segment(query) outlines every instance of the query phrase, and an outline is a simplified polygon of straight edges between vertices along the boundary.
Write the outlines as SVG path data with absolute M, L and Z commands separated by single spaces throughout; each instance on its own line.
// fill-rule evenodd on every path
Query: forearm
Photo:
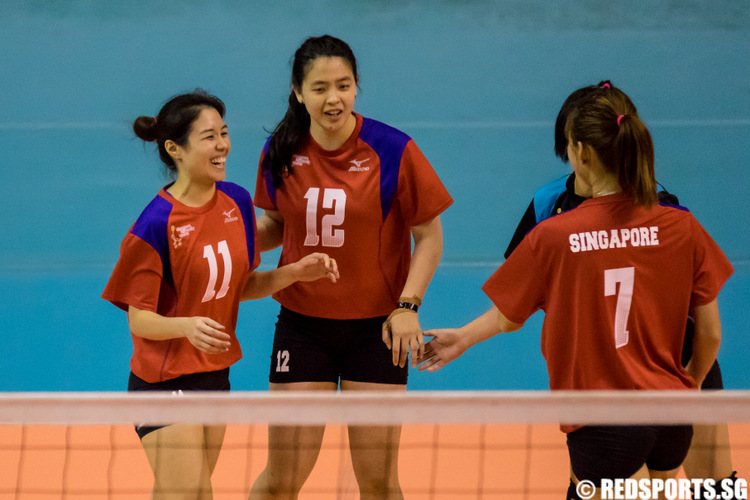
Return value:
M 464 344 L 469 347 L 484 341 L 500 333 L 506 332 L 515 331 L 521 328 L 522 324 L 515 323 L 509 320 L 494 306 L 483 314 L 459 329 L 459 333 Z
M 129 322 L 131 331 L 134 335 L 151 340 L 167 340 L 177 338 L 185 337 L 185 330 L 188 326 L 187 323 L 188 319 L 183 317 L 166 317 L 150 311 L 140 309 L 130 306 L 128 313 Z
M 430 222 L 412 229 L 415 241 L 408 276 L 400 296 L 407 297 L 415 297 L 423 298 L 439 264 L 442 255 L 443 245 L 442 229 L 439 217 L 437 217 Z
M 693 308 L 692 314 L 694 319 L 695 331 L 693 342 L 693 354 L 686 368 L 689 374 L 695 379 L 696 383 L 700 386 L 717 357 L 721 341 L 721 326 L 717 299 L 703 306 L 697 306 Z
M 293 274 L 289 265 L 286 265 L 270 271 L 255 271 L 251 273 L 247 284 L 242 295 L 241 300 L 256 300 L 270 295 L 292 284 L 297 281 Z

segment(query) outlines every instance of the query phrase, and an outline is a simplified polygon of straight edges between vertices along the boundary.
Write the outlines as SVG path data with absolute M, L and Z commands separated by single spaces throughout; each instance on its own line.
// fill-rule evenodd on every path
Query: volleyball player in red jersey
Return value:
M 726 423 L 694 424 L 691 447 L 683 463 L 683 469 L 688 479 L 699 479 L 712 478 L 717 484 L 721 483 L 727 485 L 727 491 L 735 489 L 728 484 L 737 481 L 737 472 L 733 470 L 728 427 Z M 518 225 L 505 253 L 506 260 L 529 231 L 541 221 L 557 214 L 573 209 L 590 196 L 590 187 L 583 185 L 574 172 L 544 186 L 537 191 Z M 577 102 L 597 93 L 609 92 L 614 87 L 608 79 L 597 84 L 580 88 L 570 94 L 562 106 L 555 121 L 554 144 L 555 153 L 563 162 L 568 163 L 567 148 L 568 141 L 564 129 L 569 113 L 576 108 Z M 711 391 L 723 389 L 723 376 L 717 359 L 706 376 L 701 386 L 702 390 Z M 692 356 L 693 322 L 692 318 L 688 318 L 682 356 L 682 364 L 686 365 Z M 676 205 L 680 203 L 676 195 L 667 191 L 660 184 L 658 192 L 658 203 Z M 635 106 L 627 100 L 628 114 L 638 114 Z M 731 500 L 725 495 L 724 500 Z
M 145 141 L 157 143 L 161 159 L 173 175 L 174 182 L 163 188 L 142 213 L 122 242 L 119 259 L 102 296 L 127 312 L 134 347 L 128 391 L 149 391 L 229 390 L 229 367 L 242 356 L 235 332 L 239 301 L 266 296 L 297 280 L 337 279 L 336 262 L 323 253 L 313 253 L 290 265 L 268 272 L 252 272 L 260 264 L 255 235 L 254 209 L 249 193 L 241 187 L 224 181 L 226 159 L 231 147 L 224 118 L 225 106 L 221 100 L 202 91 L 175 96 L 164 105 L 157 117 L 138 117 L 133 126 L 135 134 Z M 224 436 L 225 426 L 176 425 L 141 425 L 136 427 L 155 476 L 152 499 L 212 499 L 211 478 Z
M 265 240 L 284 245 L 279 263 L 283 265 L 312 250 L 324 251 L 337 261 L 342 273 L 334 288 L 325 283 L 298 283 L 273 295 L 281 304 L 271 359 L 270 390 L 406 390 L 408 350 L 412 353 L 412 367 L 424 345 L 417 310 L 437 267 L 442 251 L 442 231 L 439 216 L 453 201 L 412 138 L 388 125 L 360 116 L 353 111 L 358 81 L 357 62 L 348 44 L 328 35 L 306 39 L 294 55 L 288 111 L 265 145 L 260 162 L 254 203 L 266 211 L 258 220 L 258 230 Z M 249 494 L 251 499 L 296 498 L 316 462 L 325 427 L 269 427 L 269 462 Z M 352 462 L 362 499 L 402 499 L 397 462 L 400 427 L 349 427 Z
M 502 332 L 517 330 L 538 308 L 546 311 L 542 332 L 542 350 L 547 362 L 551 390 L 594 389 L 689 389 L 699 387 L 717 357 L 721 335 L 717 296 L 734 269 L 720 249 L 690 213 L 681 207 L 657 204 L 653 143 L 646 127 L 636 114 L 628 114 L 628 97 L 617 88 L 608 92 L 594 93 L 578 102 L 567 118 L 564 130 L 568 141 L 567 153 L 577 177 L 590 187 L 591 197 L 574 209 L 540 222 L 526 237 L 482 288 L 495 305 L 485 314 L 461 328 L 425 332 L 435 337 L 427 344 L 420 368 L 434 372 L 461 355 L 467 348 Z M 692 426 L 565 426 L 572 469 L 570 496 L 575 499 L 575 482 L 588 479 L 598 485 L 603 478 L 626 478 L 638 473 L 664 478 L 673 476 L 687 454 L 692 434 Z M 692 358 L 685 368 L 680 361 L 688 313 L 696 322 Z

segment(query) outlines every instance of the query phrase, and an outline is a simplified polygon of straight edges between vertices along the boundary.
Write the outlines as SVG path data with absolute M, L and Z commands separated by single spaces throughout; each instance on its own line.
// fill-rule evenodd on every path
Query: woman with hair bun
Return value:
M 229 367 L 242 357 L 235 331 L 240 301 L 264 297 L 298 280 L 338 279 L 336 262 L 323 253 L 312 253 L 286 266 L 267 272 L 253 272 L 260 262 L 255 233 L 254 211 L 250 194 L 238 185 L 224 181 L 226 161 L 231 148 L 223 101 L 202 91 L 175 96 L 165 104 L 156 117 L 141 116 L 132 124 L 136 136 L 147 142 L 156 142 L 160 158 L 175 180 L 162 189 L 143 211 L 122 241 L 119 259 L 101 297 L 127 312 L 134 349 L 130 364 L 129 391 L 167 391 L 177 395 L 187 391 L 229 391 Z M 194 424 L 152 425 L 135 426 L 155 476 L 152 499 L 212 499 L 211 478 L 223 440 L 225 427 Z

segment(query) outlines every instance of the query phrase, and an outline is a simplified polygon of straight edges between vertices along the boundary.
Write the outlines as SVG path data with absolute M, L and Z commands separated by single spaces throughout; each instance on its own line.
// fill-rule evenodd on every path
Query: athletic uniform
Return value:
M 405 134 L 382 123 L 356 115 L 356 127 L 350 138 L 339 148 L 333 151 L 324 150 L 310 136 L 292 158 L 293 174 L 284 178 L 280 187 L 274 187 L 270 172 L 263 167 L 268 144 L 261 155 L 254 203 L 260 208 L 279 212 L 284 220 L 283 246 L 279 266 L 293 262 L 312 252 L 325 252 L 337 261 L 342 274 L 336 284 L 323 280 L 307 283 L 296 283 L 276 293 L 274 297 L 282 306 L 272 361 L 271 378 L 273 382 L 318 381 L 338 381 L 338 376 L 350 380 L 382 382 L 369 373 L 374 367 L 365 365 L 355 373 L 333 375 L 345 361 L 330 351 L 342 342 L 357 341 L 358 321 L 371 320 L 366 328 L 372 334 L 367 342 L 381 352 L 380 359 L 393 369 L 390 352 L 380 340 L 380 325 L 395 307 L 406 280 L 411 258 L 411 227 L 431 221 L 450 205 L 453 201 L 432 168 L 412 139 Z M 306 323 L 310 329 L 299 342 L 331 342 L 314 356 L 310 351 L 314 348 L 281 339 L 293 334 L 288 330 L 300 331 Z M 315 364 L 328 357 L 336 358 L 328 368 L 322 369 Z M 405 370 L 399 370 L 396 383 L 405 383 Z M 306 321 L 307 316 L 334 321 L 322 322 Z M 343 329 L 351 329 L 351 335 L 342 335 Z M 303 355 L 310 355 L 314 358 L 308 361 Z
M 526 235 L 530 231 L 540 222 L 550 217 L 570 210 L 580 205 L 586 198 L 580 196 L 575 193 L 575 174 L 573 173 L 558 179 L 544 186 L 537 191 L 518 225 L 505 253 L 506 260 Z M 723 380 L 718 360 L 716 360 L 703 382 L 701 388 L 705 390 L 723 390 Z M 692 356 L 692 346 L 694 327 L 692 318 L 688 318 L 682 356 L 682 362 L 685 366 Z M 679 203 L 678 198 L 660 187 L 658 194 L 660 204 L 676 205 Z
M 250 273 L 261 262 L 255 246 L 254 211 L 250 194 L 244 189 L 229 182 L 218 182 L 212 200 L 200 207 L 192 207 L 182 204 L 163 188 L 143 211 L 122 242 L 120 257 L 101 297 L 127 312 L 130 306 L 168 317 L 204 316 L 217 321 L 231 337 L 231 346 L 226 353 L 209 354 L 199 351 L 185 338 L 155 341 L 132 335 L 134 350 L 130 365 L 132 371 L 128 390 L 228 390 L 228 368 L 243 356 L 235 333 L 240 299 Z
M 545 310 L 541 344 L 548 367 L 551 390 L 596 389 L 690 389 L 696 384 L 682 366 L 681 355 L 687 318 L 691 306 L 704 305 L 714 300 L 733 269 L 724 254 L 690 213 L 681 207 L 657 205 L 649 209 L 637 206 L 624 193 L 584 200 L 578 208 L 541 222 L 523 240 L 507 260 L 484 285 L 483 289 L 501 312 L 511 321 L 521 324 L 537 310 Z M 690 445 L 691 426 L 656 429 L 658 433 L 678 433 L 682 435 L 681 446 L 660 435 L 653 437 L 653 449 L 642 450 L 643 457 L 620 463 L 616 477 L 630 477 L 645 462 L 653 469 L 667 470 L 679 466 Z M 596 481 L 614 472 L 604 468 L 615 459 L 609 449 L 596 448 L 603 454 L 584 466 L 579 462 L 577 437 L 589 433 L 590 427 L 561 426 L 567 432 L 573 470 L 578 478 Z M 663 457 L 664 445 L 673 455 Z

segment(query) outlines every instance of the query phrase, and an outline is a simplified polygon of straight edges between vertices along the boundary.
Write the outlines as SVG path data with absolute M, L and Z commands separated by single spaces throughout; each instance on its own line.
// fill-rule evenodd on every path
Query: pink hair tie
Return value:
M 155 116 L 154 116 L 153 120 L 154 118 L 154 123 L 157 124 L 157 117 Z
M 626 115 L 619 115 L 617 119 L 617 123 L 619 127 L 620 126 L 622 118 Z
M 610 84 L 608 83 L 604 83 L 602 86 L 602 88 L 610 88 Z

